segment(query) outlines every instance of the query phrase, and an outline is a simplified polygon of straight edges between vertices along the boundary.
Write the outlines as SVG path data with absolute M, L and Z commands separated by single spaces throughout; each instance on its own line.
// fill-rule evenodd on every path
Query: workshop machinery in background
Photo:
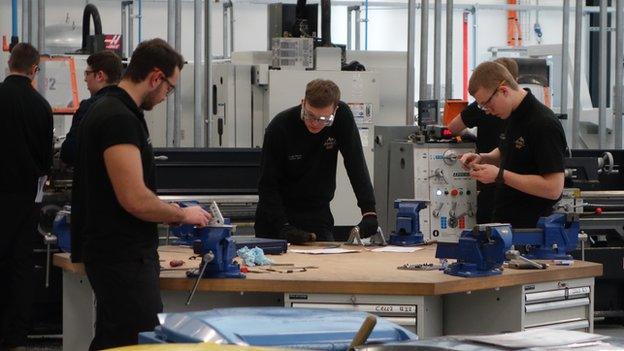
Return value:
M 470 178 L 468 171 L 463 168 L 458 158 L 461 154 L 474 151 L 474 143 L 461 143 L 451 138 L 444 132 L 445 128 L 428 124 L 423 121 L 421 127 L 411 126 L 375 126 L 374 148 L 375 160 L 374 186 L 380 226 L 385 233 L 397 232 L 394 222 L 397 211 L 394 206 L 395 199 L 413 199 L 426 202 L 427 206 L 419 215 L 419 227 L 423 235 L 423 241 L 457 242 L 463 230 L 473 228 L 476 223 L 476 181 Z

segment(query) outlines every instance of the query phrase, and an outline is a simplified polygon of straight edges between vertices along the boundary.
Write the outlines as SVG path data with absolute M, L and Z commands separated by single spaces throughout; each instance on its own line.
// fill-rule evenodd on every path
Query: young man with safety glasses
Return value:
M 336 171 L 338 150 L 342 154 L 347 172 L 362 213 L 362 219 L 358 225 L 362 237 L 368 237 L 376 233 L 378 226 L 373 189 L 364 157 L 359 133 L 349 106 L 340 100 L 340 91 L 337 85 L 329 80 L 316 79 L 308 83 L 301 104 L 279 113 L 265 129 L 259 185 L 259 201 L 256 213 L 255 230 L 258 237 L 285 239 L 292 243 L 302 243 L 308 241 L 334 241 L 333 231 L 334 220 L 330 210 L 330 202 L 333 198 L 336 186 Z
M 483 62 L 475 69 L 469 83 L 469 92 L 474 97 L 479 108 L 489 114 L 508 121 L 505 131 L 500 138 L 499 147 L 488 153 L 469 153 L 462 155 L 460 160 L 470 172 L 471 177 L 485 184 L 497 183 L 492 221 L 512 224 L 516 228 L 536 227 L 538 217 L 549 215 L 552 211 L 552 207 L 561 196 L 564 183 L 564 158 L 566 147 L 565 135 L 561 124 L 550 109 L 538 101 L 529 90 L 521 89 L 506 68 L 496 62 Z

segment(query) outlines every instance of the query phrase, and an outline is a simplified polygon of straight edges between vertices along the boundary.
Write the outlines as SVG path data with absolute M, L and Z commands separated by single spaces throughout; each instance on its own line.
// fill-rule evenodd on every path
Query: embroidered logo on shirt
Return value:
M 515 140 L 515 147 L 518 149 L 522 149 L 525 145 L 525 141 L 523 137 L 519 137 L 519 138 Z
M 292 155 L 288 155 L 288 159 L 289 161 L 300 160 L 302 159 L 302 155 L 300 154 L 296 154 Z
M 330 137 L 328 137 L 324 143 L 325 148 L 328 150 L 333 149 L 336 144 L 336 140 L 334 138 Z

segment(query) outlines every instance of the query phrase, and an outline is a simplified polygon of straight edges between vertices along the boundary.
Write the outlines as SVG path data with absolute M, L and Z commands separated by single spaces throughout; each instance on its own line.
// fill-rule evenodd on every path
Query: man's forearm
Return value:
M 500 162 L 500 153 L 497 148 L 488 153 L 480 153 L 481 159 L 481 163 L 485 163 L 494 165 L 498 166 Z
M 126 210 L 136 217 L 144 221 L 160 223 L 177 223 L 182 221 L 184 217 L 184 213 L 182 209 L 178 207 L 162 201 L 152 192 L 146 189 L 143 193 L 136 197 L 131 206 Z
M 524 175 L 505 170 L 503 174 L 504 183 L 509 186 L 524 193 L 543 198 L 554 200 L 558 199 L 562 192 L 563 188 L 563 183 L 558 181 L 558 179 L 551 178 L 540 175 Z

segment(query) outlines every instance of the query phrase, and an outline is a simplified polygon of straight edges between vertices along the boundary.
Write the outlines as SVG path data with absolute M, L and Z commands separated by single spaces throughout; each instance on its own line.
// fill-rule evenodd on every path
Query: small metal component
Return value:
M 513 259 L 521 261 L 526 263 L 538 269 L 545 269 L 549 266 L 548 265 L 531 260 L 524 257 L 516 250 L 508 250 L 505 254 L 506 258 L 509 260 L 513 260 Z
M 361 238 L 360 234 L 360 230 L 358 226 L 354 226 L 350 232 L 348 239 L 346 243 L 348 245 L 354 245 L 365 246 L 365 245 Z M 370 241 L 368 245 L 373 245 L 386 246 L 387 244 L 382 229 L 378 226 L 376 234 L 370 237 Z
M 405 264 L 397 267 L 397 269 L 402 270 L 430 271 L 435 270 L 441 270 L 445 267 L 444 266 L 440 264 L 429 263 L 415 264 L 411 264 L 407 263 Z

